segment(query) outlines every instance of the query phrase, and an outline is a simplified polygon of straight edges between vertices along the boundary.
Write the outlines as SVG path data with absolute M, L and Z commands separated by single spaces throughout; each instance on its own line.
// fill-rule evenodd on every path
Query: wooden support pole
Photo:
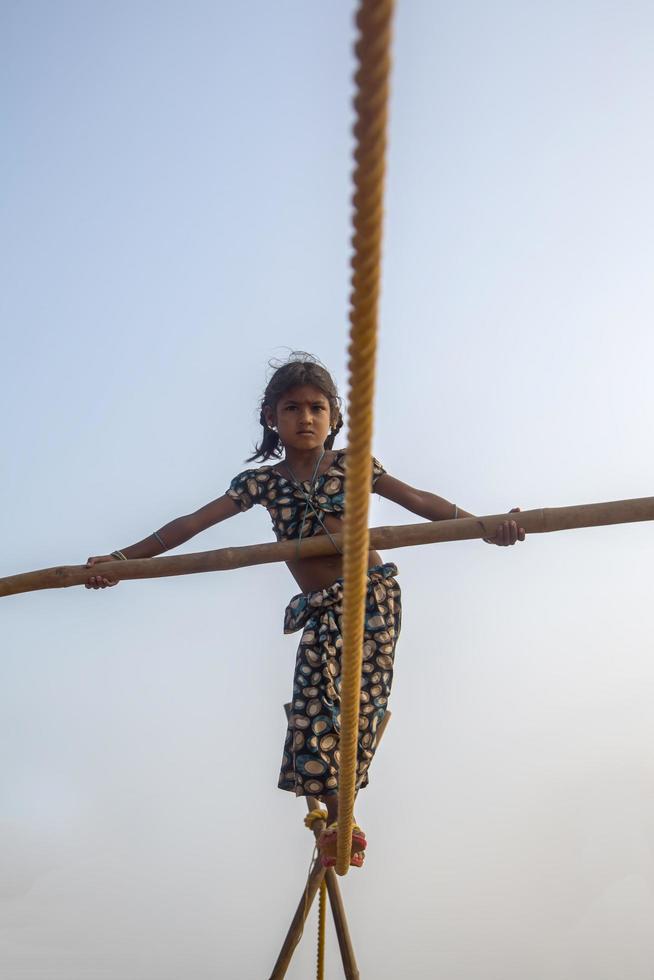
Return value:
M 333 868 L 328 868 L 325 877 L 335 929 L 339 944 L 344 973 L 346 980 L 359 980 L 360 975 L 356 961 L 353 945 L 349 930 L 343 901 L 337 877 Z
M 0 597 L 31 591 L 84 585 L 100 568 L 103 575 L 121 580 L 154 578 L 223 570 L 332 554 L 335 546 L 324 534 L 302 540 L 299 544 L 296 540 L 221 549 L 184 555 L 110 562 L 88 569 L 83 565 L 59 566 L 0 578 Z M 507 519 L 516 519 L 528 534 L 654 520 L 654 496 L 618 501 L 525 511 L 515 515 L 499 514 L 452 520 L 373 528 L 370 532 L 370 548 L 380 550 L 494 536 L 497 527 Z M 342 534 L 334 534 L 333 539 L 338 548 L 342 550 Z
M 279 955 L 271 974 L 270 980 L 280 980 L 285 976 L 293 954 L 301 938 L 308 913 L 325 874 L 326 869 L 322 867 L 319 856 L 314 863 L 310 873 L 291 924 Z

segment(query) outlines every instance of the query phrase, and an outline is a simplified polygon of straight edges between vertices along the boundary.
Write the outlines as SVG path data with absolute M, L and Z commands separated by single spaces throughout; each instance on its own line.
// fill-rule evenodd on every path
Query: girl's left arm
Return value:
M 430 521 L 437 521 L 476 516 L 441 497 L 426 491 L 419 490 L 385 473 L 378 478 L 375 483 L 374 492 L 398 504 L 413 513 Z M 506 546 L 525 540 L 525 530 L 517 524 L 515 520 L 507 520 L 498 527 L 495 537 L 483 539 L 488 543 Z M 521 509 L 517 507 L 511 509 L 510 513 L 517 513 Z

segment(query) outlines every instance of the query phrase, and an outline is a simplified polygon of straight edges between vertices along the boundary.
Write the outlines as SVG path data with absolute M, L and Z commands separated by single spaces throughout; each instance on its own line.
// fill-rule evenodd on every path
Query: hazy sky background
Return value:
M 268 360 L 296 347 L 318 354 L 345 390 L 353 8 L 352 2 L 45 2 L 2 0 L 0 18 L 2 418 L 2 575 L 86 559 L 129 544 L 221 494 L 251 451 Z M 654 265 L 654 8 L 647 2 L 455 3 L 402 0 L 396 20 L 375 452 L 393 475 L 480 514 L 650 495 L 654 486 L 651 444 Z M 652 980 L 654 827 L 652 600 L 653 526 L 635 525 L 534 536 L 511 550 L 470 542 L 387 552 L 399 567 L 405 603 L 389 726 L 356 813 L 370 840 L 365 869 L 342 881 L 362 977 L 422 980 Z M 276 789 L 297 638 L 282 636 L 283 607 L 297 589 L 283 565 L 124 584 L 101 594 L 78 588 L 1 599 L 0 712 L 0 969 L 6 980 L 207 980 L 268 977 L 300 895 L 312 851 L 302 802 Z M 205 532 L 180 550 L 195 551 L 271 539 L 269 519 L 261 508 Z M 313 975 L 314 916 L 287 976 Z M 417 520 L 397 507 L 373 497 L 372 524 Z M 342 975 L 330 920 L 327 976 Z

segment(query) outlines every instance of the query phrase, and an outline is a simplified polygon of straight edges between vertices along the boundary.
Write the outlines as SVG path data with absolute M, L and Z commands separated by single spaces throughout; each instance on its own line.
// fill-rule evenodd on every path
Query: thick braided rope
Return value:
M 354 160 L 352 291 L 350 299 L 349 391 L 348 396 L 350 419 L 346 465 L 346 484 L 344 538 L 344 591 L 338 834 L 336 872 L 343 876 L 349 871 L 357 759 L 357 744 L 368 549 L 368 513 L 371 478 L 371 456 L 377 317 L 380 274 L 388 87 L 390 68 L 390 43 L 393 0 L 360 0 L 356 21 L 360 33 L 355 48 L 358 64 L 354 105 L 356 111 Z
M 325 944 L 326 916 L 326 882 L 324 876 L 320 886 L 319 899 L 318 922 L 317 970 L 316 976 L 318 980 L 324 980 Z

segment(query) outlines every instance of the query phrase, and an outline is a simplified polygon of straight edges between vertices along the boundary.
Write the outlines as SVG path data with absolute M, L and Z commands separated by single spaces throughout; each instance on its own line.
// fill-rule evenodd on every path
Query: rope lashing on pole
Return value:
M 381 257 L 386 134 L 393 0 L 361 0 L 356 20 L 360 33 L 355 49 L 359 65 L 355 78 L 357 88 L 354 100 L 356 115 L 354 160 L 352 291 L 350 301 L 349 389 L 348 396 L 350 418 L 346 472 L 343 566 L 344 587 L 339 784 L 339 806 L 336 873 L 344 876 L 349 869 L 357 761 L 357 744 L 361 673 L 361 657 L 369 543 L 368 515 L 371 475 L 374 381 Z

